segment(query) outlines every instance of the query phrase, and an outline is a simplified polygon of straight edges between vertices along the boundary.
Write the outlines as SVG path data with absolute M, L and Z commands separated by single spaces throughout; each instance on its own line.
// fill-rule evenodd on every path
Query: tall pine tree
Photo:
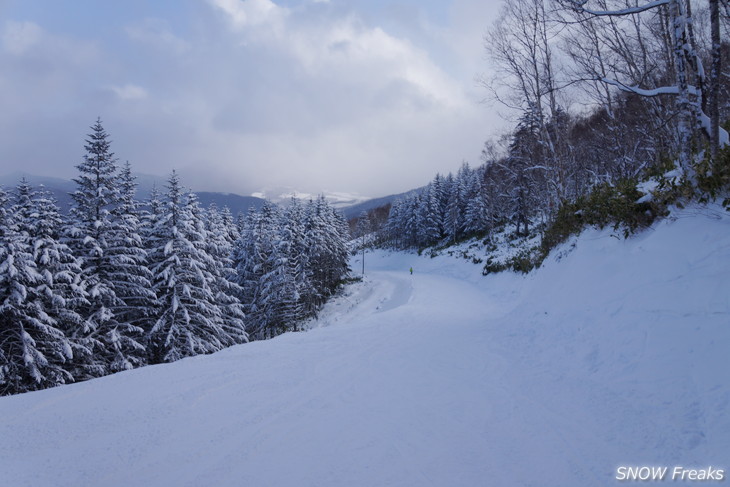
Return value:
M 86 319 L 86 326 L 75 332 L 73 337 L 93 352 L 92 356 L 78 364 L 77 374 L 82 380 L 139 364 L 144 354 L 144 347 L 140 344 L 142 329 L 119 318 L 118 313 L 126 308 L 126 304 L 117 294 L 117 286 L 123 295 L 126 283 L 119 273 L 118 265 L 127 258 L 119 256 L 120 221 L 116 213 L 120 203 L 119 182 L 116 159 L 110 149 L 110 139 L 98 118 L 86 140 L 84 160 L 77 167 L 81 175 L 75 179 L 78 189 L 71 195 L 73 200 L 71 227 L 69 231 L 69 244 L 80 260 L 88 292 L 88 304 L 82 312 Z

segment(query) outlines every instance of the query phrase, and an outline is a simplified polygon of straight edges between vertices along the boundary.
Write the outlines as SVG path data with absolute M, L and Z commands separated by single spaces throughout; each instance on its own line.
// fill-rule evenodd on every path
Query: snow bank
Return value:
M 520 307 L 500 321 L 500 346 L 521 364 L 514 377 L 520 387 L 529 390 L 544 411 L 542 427 L 562 430 L 561 441 L 567 447 L 576 472 L 582 472 L 595 484 L 606 484 L 619 465 L 679 465 L 697 467 L 730 467 L 730 384 L 728 380 L 730 340 L 730 216 L 716 207 L 675 211 L 672 217 L 626 241 L 607 231 L 590 230 L 554 252 L 532 279 L 530 291 L 524 295 Z

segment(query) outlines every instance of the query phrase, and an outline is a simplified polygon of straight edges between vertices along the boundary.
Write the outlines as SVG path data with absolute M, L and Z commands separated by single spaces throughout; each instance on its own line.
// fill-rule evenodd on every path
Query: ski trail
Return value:
M 412 294 L 413 289 L 412 282 L 400 273 L 379 271 L 374 273 L 374 278 L 378 280 L 380 285 L 388 287 L 387 295 L 381 299 L 381 303 L 377 308 L 380 313 L 385 312 L 407 304 Z
M 337 324 L 339 325 L 361 321 L 377 313 L 384 313 L 398 308 L 406 304 L 410 301 L 413 291 L 413 282 L 406 273 L 389 271 L 372 271 L 363 277 L 362 282 L 351 285 L 346 288 L 343 294 L 337 296 L 324 306 L 316 318 L 304 325 L 303 329 L 328 327 Z

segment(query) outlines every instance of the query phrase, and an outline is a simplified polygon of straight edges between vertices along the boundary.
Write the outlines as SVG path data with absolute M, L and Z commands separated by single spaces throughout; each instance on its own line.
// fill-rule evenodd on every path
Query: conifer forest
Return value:
M 89 379 L 150 364 L 165 363 L 200 354 L 207 354 L 251 340 L 268 338 L 296 328 L 301 321 L 312 316 L 348 275 L 347 222 L 322 197 L 304 204 L 294 199 L 284 208 L 267 203 L 261 210 L 235 216 L 226 208 L 202 208 L 193 192 L 185 190 L 176 172 L 171 173 L 166 187 L 153 192 L 148 202 L 135 199 L 136 184 L 129 163 L 120 165 L 111 148 L 110 137 L 98 119 L 87 136 L 70 212 L 64 215 L 48 192 L 23 180 L 11 191 L 0 191 L 0 395 L 15 394 Z

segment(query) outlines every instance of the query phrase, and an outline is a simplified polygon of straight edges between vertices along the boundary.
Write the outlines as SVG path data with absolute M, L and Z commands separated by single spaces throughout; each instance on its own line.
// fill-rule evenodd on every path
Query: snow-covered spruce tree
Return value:
M 307 250 L 311 244 L 305 228 L 306 220 L 305 210 L 299 200 L 293 198 L 289 205 L 285 210 L 283 217 L 288 230 L 288 235 L 286 239 L 288 243 L 286 252 L 289 270 L 293 278 L 299 303 L 293 313 L 297 316 L 294 326 L 294 330 L 298 328 L 297 321 L 312 316 L 316 315 L 316 308 L 312 306 L 316 295 L 312 283 L 312 270 L 308 258 Z
M 328 205 L 330 213 L 330 217 L 336 232 L 336 242 L 334 246 L 333 253 L 334 263 L 333 261 L 332 270 L 335 282 L 334 286 L 335 288 L 340 285 L 343 279 L 347 278 L 351 271 L 349 264 L 349 259 L 350 255 L 349 248 L 350 234 L 348 222 L 342 212 Z
M 9 198 L 7 192 L 0 185 L 0 237 L 2 237 L 9 231 L 10 223 L 10 214 L 8 206 L 9 202 Z
M 272 240 L 266 262 L 264 262 L 266 272 L 261 277 L 257 302 L 257 315 L 262 327 L 262 338 L 269 338 L 280 334 L 293 327 L 302 315 L 297 287 L 289 260 L 291 241 L 291 229 L 285 224 L 280 225 L 276 234 L 271 235 Z
M 223 210 L 219 210 L 216 204 L 212 203 L 206 210 L 204 219 L 205 227 L 208 237 L 208 251 L 215 260 L 220 260 L 220 264 L 226 269 L 229 277 L 235 272 L 232 267 L 231 257 L 235 241 L 233 237 L 239 234 L 238 230 L 231 231 L 228 226 L 229 222 L 224 219 L 224 214 Z M 226 215 L 230 216 L 229 210 Z
M 206 250 L 212 258 L 213 265 L 211 271 L 213 278 L 212 284 L 215 295 L 215 301 L 221 311 L 223 322 L 228 326 L 237 328 L 241 331 L 232 335 L 238 344 L 248 341 L 244 322 L 245 314 L 239 298 L 242 290 L 234 281 L 235 271 L 232 258 L 234 242 L 232 238 L 239 233 L 230 229 L 229 225 L 235 228 L 232 222 L 227 223 L 224 217 L 230 216 L 230 212 L 219 212 L 215 204 L 212 204 L 206 213 L 205 224 L 206 239 L 205 237 Z
M 157 295 L 159 306 L 155 322 L 147 340 L 150 363 L 172 362 L 188 356 L 211 353 L 245 340 L 245 331 L 237 324 L 224 323 L 222 311 L 215 301 L 215 280 L 211 271 L 214 267 L 213 259 L 206 250 L 206 233 L 200 217 L 201 211 L 193 195 L 184 195 L 177 175 L 174 171 L 169 180 L 164 212 L 156 227 L 152 240 L 158 244 L 150 251 L 150 264 L 153 275 L 153 287 Z
M 51 387 L 74 380 L 66 367 L 73 355 L 71 345 L 57 325 L 57 321 L 46 312 L 42 295 L 45 291 L 52 300 L 62 301 L 61 296 L 54 296 L 49 275 L 39 273 L 33 257 L 31 239 L 27 232 L 19 230 L 17 223 L 7 210 L 7 194 L 0 189 L 0 395 L 19 393 Z M 29 202 L 28 193 L 21 196 L 21 203 L 16 209 L 26 218 L 31 217 L 25 210 Z M 28 185 L 23 185 L 23 193 Z
M 310 201 L 307 207 L 306 227 L 310 240 L 310 245 L 307 257 L 312 274 L 312 283 L 317 293 L 315 305 L 320 306 L 333 292 L 350 270 L 348 266 L 349 253 L 347 247 L 347 243 L 349 239 L 349 230 L 343 217 L 328 205 L 324 197 L 320 196 L 316 201 Z
M 234 263 L 236 271 L 236 281 L 242 289 L 241 300 L 244 304 L 247 315 L 247 328 L 253 339 L 265 339 L 297 327 L 303 318 L 314 315 L 324 301 L 335 289 L 347 272 L 349 229 L 345 220 L 330 208 L 324 199 L 310 202 L 305 208 L 295 200 L 284 212 L 267 201 L 259 212 L 251 208 L 241 231 L 241 236 L 234 249 Z
M 398 231 L 398 223 L 400 220 L 403 212 L 404 200 L 402 199 L 398 199 L 392 203 L 388 216 L 388 218 L 385 223 L 382 231 L 384 234 L 384 240 L 390 247 L 398 249 L 402 248 L 401 235 Z
M 451 241 L 454 242 L 461 236 L 463 223 L 463 214 L 461 208 L 462 207 L 461 192 L 458 185 L 454 184 L 449 195 L 449 199 L 445 216 L 444 225 L 445 231 Z
M 440 195 L 435 182 L 430 182 L 423 194 L 422 204 L 420 209 L 421 215 L 419 219 L 420 223 L 420 227 L 419 232 L 420 238 L 426 245 L 435 243 L 442 237 L 443 227 L 442 213 L 440 205 Z
M 423 232 L 425 228 L 425 220 L 419 217 L 419 211 L 422 207 L 421 202 L 423 197 L 415 195 L 396 201 L 392 206 L 385 228 L 391 245 L 398 249 L 404 249 L 418 246 L 420 240 L 425 233 L 419 234 L 419 231 Z
M 131 174 L 131 165 L 127 162 L 122 167 L 117 179 L 119 192 L 118 204 L 112 211 L 112 229 L 105 254 L 112 263 L 111 269 L 108 275 L 119 303 L 112 308 L 116 321 L 131 325 L 135 328 L 133 338 L 121 333 L 114 337 L 114 341 L 129 342 L 117 347 L 109 369 L 114 372 L 133 368 L 146 363 L 146 354 L 143 347 L 139 347 L 145 333 L 151 329 L 156 303 L 156 295 L 151 288 L 152 274 L 147 265 L 147 254 L 141 233 L 141 228 L 139 203 L 135 199 L 136 186 L 135 177 Z M 122 353 L 126 349 L 137 349 L 140 353 Z
M 256 310 L 255 301 L 258 290 L 258 285 L 261 275 L 261 271 L 259 255 L 259 245 L 256 228 L 258 224 L 259 215 L 255 208 L 251 207 L 239 226 L 239 239 L 234 243 L 232 253 L 232 263 L 235 274 L 233 280 L 240 288 L 239 300 L 243 305 L 246 316 L 246 328 L 251 338 L 256 339 L 256 331 L 254 328 L 254 314 Z
M 404 198 L 395 201 L 392 205 L 389 213 L 389 217 L 385 227 L 388 237 L 391 246 L 396 249 L 404 249 L 409 247 L 404 228 L 405 221 L 408 215 L 408 206 L 410 202 L 410 198 Z
M 533 107 L 529 107 L 521 118 L 516 130 L 509 148 L 509 155 L 503 165 L 507 179 L 507 191 L 505 195 L 514 225 L 518 234 L 527 235 L 532 215 L 536 213 L 537 176 L 542 171 L 539 132 L 540 127 L 539 114 Z
M 395 248 L 409 248 L 430 246 L 446 240 L 452 241 L 467 235 L 472 235 L 488 232 L 503 218 L 507 211 L 497 201 L 500 196 L 514 203 L 510 196 L 514 189 L 515 169 L 507 166 L 507 161 L 501 160 L 498 165 L 495 161 L 472 170 L 465 162 L 456 175 L 450 174 L 444 177 L 439 174 L 421 191 L 394 202 L 390 210 L 387 221 L 382 232 L 386 241 Z
M 74 180 L 78 188 L 72 195 L 71 224 L 67 232 L 69 245 L 80 260 L 88 294 L 89 304 L 82 309 L 86 326 L 72 332 L 71 338 L 91 350 L 93 355 L 77 364 L 76 379 L 83 379 L 95 377 L 141 363 L 144 356 L 144 348 L 140 343 L 143 331 L 140 327 L 119 319 L 116 313 L 125 310 L 126 304 L 117 294 L 117 286 L 123 294 L 128 280 L 118 269 L 129 257 L 118 255 L 117 239 L 120 234 L 120 222 L 116 215 L 120 198 L 116 159 L 110 149 L 109 137 L 98 118 L 86 140 L 84 160 L 77 167 L 81 175 Z
M 408 246 L 413 247 L 419 246 L 420 239 L 419 234 L 419 230 L 420 226 L 418 209 L 421 207 L 422 199 L 422 195 L 418 194 L 408 200 L 406 216 L 403 229 Z
M 35 210 L 33 200 L 35 192 L 25 177 L 23 177 L 16 187 L 13 196 L 13 203 L 9 212 L 15 225 L 16 230 L 26 233 L 29 239 L 33 232 L 32 223 L 32 217 Z
M 20 205 L 24 201 L 30 201 L 30 211 L 17 211 L 16 215 L 28 215 L 27 219 L 17 218 L 19 228 L 30 235 L 34 260 L 38 273 L 45 278 L 39 289 L 46 313 L 55 319 L 59 329 L 69 337 L 74 331 L 85 327 L 85 318 L 78 312 L 88 305 L 87 295 L 82 278 L 82 273 L 79 261 L 68 246 L 62 242 L 62 234 L 64 227 L 64 221 L 59 208 L 50 192 L 41 187 L 39 191 L 31 191 L 28 198 L 18 198 L 16 205 Z M 69 339 L 75 358 L 90 357 L 91 351 L 82 344 Z M 20 185 L 17 190 L 19 196 L 27 190 Z
M 240 228 L 229 207 L 225 206 L 220 211 L 220 215 L 223 228 L 226 234 L 226 238 L 229 244 L 231 253 L 235 243 L 240 237 Z
M 264 286 L 269 286 L 264 281 L 265 276 L 271 276 L 272 266 L 277 261 L 275 246 L 279 229 L 280 217 L 279 208 L 266 201 L 260 211 L 250 209 L 241 233 L 241 237 L 234 250 L 234 263 L 237 275 L 236 281 L 241 288 L 241 298 L 247 317 L 246 326 L 252 339 L 263 339 L 269 336 L 268 324 L 275 320 L 275 307 L 273 298 L 264 294 Z
M 466 205 L 464 218 L 465 222 L 465 233 L 472 234 L 489 231 L 491 226 L 489 207 L 483 187 L 484 172 L 481 168 L 470 172 L 469 179 L 467 185 Z
M 146 207 L 141 210 L 140 215 L 140 231 L 143 243 L 143 247 L 148 253 L 153 249 L 157 247 L 159 243 L 156 239 L 158 222 L 163 218 L 164 210 L 163 197 L 156 185 L 153 185 L 149 198 L 146 202 Z
M 511 190 L 509 186 L 510 176 L 510 172 L 506 167 L 503 159 L 488 159 L 484 166 L 484 190 L 490 205 L 490 219 L 495 227 L 507 224 L 511 215 L 510 210 L 510 200 L 508 196 Z

